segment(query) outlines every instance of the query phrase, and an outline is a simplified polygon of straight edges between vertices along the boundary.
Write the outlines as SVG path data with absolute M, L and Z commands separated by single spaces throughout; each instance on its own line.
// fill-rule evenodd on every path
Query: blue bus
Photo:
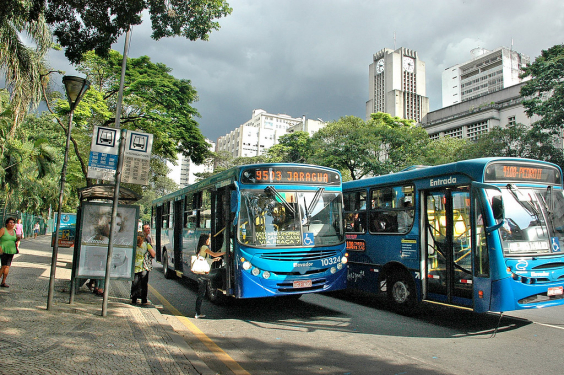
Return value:
M 422 300 L 469 308 L 476 312 L 498 312 L 545 307 L 563 304 L 564 268 L 564 200 L 561 169 L 556 165 L 542 161 L 514 158 L 482 158 L 429 167 L 416 166 L 397 173 L 343 183 L 345 225 L 347 233 L 348 267 L 348 288 L 371 293 L 385 293 L 392 305 L 400 311 L 409 312 Z
M 208 282 L 207 296 L 213 302 L 218 302 L 226 297 L 245 298 L 280 296 L 299 296 L 305 293 L 322 292 L 344 289 L 346 282 L 345 232 L 344 228 L 341 174 L 337 170 L 310 165 L 309 164 L 259 164 L 235 167 L 153 201 L 152 220 L 158 262 L 162 262 L 165 278 L 172 278 L 178 276 L 196 279 L 197 275 L 191 272 L 191 258 L 195 254 L 200 234 L 211 234 L 211 251 L 226 253 L 220 262 L 212 262 L 212 268 L 218 267 L 222 278 L 216 283 Z

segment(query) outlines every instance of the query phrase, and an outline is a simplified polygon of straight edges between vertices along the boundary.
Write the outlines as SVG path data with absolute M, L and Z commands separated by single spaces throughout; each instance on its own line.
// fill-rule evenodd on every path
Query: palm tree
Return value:
M 14 137 L 17 126 L 22 122 L 30 107 L 37 107 L 42 97 L 41 84 L 41 72 L 47 70 L 45 64 L 44 57 L 53 44 L 50 30 L 44 19 L 43 15 L 40 15 L 37 21 L 28 21 L 27 16 L 29 9 L 19 13 L 12 13 L 10 18 L 0 18 L 0 72 L 4 73 L 7 90 L 9 90 L 12 110 L 12 124 L 7 137 Z M 35 47 L 27 47 L 23 41 L 24 36 L 31 40 Z

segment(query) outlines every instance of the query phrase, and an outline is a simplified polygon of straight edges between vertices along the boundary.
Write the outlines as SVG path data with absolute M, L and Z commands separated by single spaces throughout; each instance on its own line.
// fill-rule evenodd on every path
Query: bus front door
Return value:
M 468 185 L 440 190 L 425 192 L 425 249 L 426 299 L 435 301 L 464 306 L 472 306 L 472 293 L 473 276 L 472 267 L 471 224 L 470 191 Z

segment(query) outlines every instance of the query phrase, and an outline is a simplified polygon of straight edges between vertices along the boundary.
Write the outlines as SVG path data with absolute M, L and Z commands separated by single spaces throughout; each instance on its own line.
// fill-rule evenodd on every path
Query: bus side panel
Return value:
M 492 297 L 496 292 L 494 287 L 492 290 L 491 283 L 491 279 L 478 277 L 475 276 L 473 279 L 474 296 L 473 303 L 473 310 L 478 313 L 490 311 L 492 302 L 492 299 L 497 301 L 499 297 L 499 291 L 497 291 L 497 297 Z M 484 294 L 480 298 L 480 290 Z M 504 298 L 508 298 L 505 295 Z
M 348 280 L 347 287 L 377 294 L 380 290 L 380 285 L 383 269 L 392 264 L 401 265 L 400 269 L 396 266 L 393 270 L 400 271 L 418 270 L 420 266 L 419 256 L 420 256 L 418 235 L 418 231 L 415 225 L 411 232 L 405 235 L 395 234 L 388 235 L 382 234 L 376 234 L 358 235 L 357 240 L 365 240 L 366 251 L 349 251 L 348 276 Z M 420 280 L 415 280 L 416 287 L 420 291 Z M 416 216 L 415 220 L 419 220 Z

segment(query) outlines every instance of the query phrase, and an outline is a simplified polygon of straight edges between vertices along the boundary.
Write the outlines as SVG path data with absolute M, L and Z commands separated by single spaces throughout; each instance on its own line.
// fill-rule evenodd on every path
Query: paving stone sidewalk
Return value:
M 7 281 L 9 288 L 0 288 L 0 374 L 205 374 L 212 372 L 196 356 L 194 352 L 176 332 L 156 308 L 128 305 L 130 282 L 111 279 L 106 318 L 102 316 L 102 298 L 93 294 L 84 286 L 77 292 L 73 305 L 69 304 L 72 249 L 59 248 L 53 303 L 50 311 L 46 310 L 48 294 L 52 252 L 49 236 L 40 236 L 36 239 L 23 239 L 20 248 L 20 254 L 15 255 Z

